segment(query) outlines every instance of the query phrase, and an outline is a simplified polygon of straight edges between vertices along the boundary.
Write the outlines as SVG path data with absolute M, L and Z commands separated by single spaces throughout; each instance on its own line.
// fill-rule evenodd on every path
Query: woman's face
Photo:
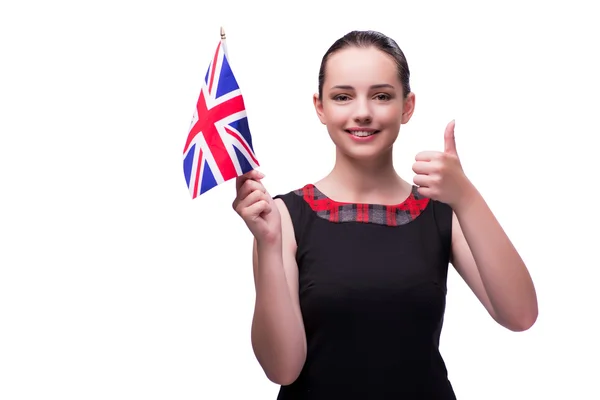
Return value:
M 414 96 L 411 92 L 405 100 L 403 94 L 402 85 L 399 79 L 397 65 L 391 56 L 373 47 L 366 48 L 348 47 L 331 55 L 327 61 L 321 101 L 316 94 L 314 99 L 316 111 L 322 123 L 326 125 L 330 136 L 340 151 L 349 156 L 362 159 L 375 157 L 390 150 L 398 135 L 401 125 L 409 121 L 414 108 Z

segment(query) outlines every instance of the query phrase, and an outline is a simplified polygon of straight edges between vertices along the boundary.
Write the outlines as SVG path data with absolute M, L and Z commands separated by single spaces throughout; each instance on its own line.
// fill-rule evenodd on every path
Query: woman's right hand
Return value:
M 237 195 L 232 205 L 234 209 L 242 218 L 258 242 L 270 242 L 281 239 L 281 220 L 278 208 L 274 201 L 260 181 L 265 175 L 255 169 L 243 175 L 236 178 L 236 189 Z

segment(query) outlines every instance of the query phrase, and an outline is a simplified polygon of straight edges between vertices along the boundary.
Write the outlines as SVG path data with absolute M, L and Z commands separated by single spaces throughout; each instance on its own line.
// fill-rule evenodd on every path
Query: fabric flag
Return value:
M 259 166 L 253 147 L 244 101 L 238 84 L 233 73 L 228 59 L 224 34 L 221 29 L 221 39 L 203 80 L 199 97 L 183 152 L 183 168 L 185 178 L 190 194 L 193 199 L 224 182 L 244 174 Z

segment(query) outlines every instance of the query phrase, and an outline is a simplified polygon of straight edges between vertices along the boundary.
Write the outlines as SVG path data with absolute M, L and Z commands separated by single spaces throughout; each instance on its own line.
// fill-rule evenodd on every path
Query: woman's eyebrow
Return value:
M 371 86 L 370 89 L 383 89 L 381 88 L 395 89 L 393 85 L 387 84 L 377 84 Z M 354 90 L 354 87 L 353 87 L 349 85 L 336 85 L 331 88 L 332 90 L 335 89 L 350 90 Z

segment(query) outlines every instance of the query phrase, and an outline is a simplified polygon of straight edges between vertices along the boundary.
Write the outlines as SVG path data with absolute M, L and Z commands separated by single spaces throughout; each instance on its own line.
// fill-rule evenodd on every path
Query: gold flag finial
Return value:
M 221 39 L 225 39 L 226 37 L 225 32 L 223 27 L 221 27 L 220 30 Z

